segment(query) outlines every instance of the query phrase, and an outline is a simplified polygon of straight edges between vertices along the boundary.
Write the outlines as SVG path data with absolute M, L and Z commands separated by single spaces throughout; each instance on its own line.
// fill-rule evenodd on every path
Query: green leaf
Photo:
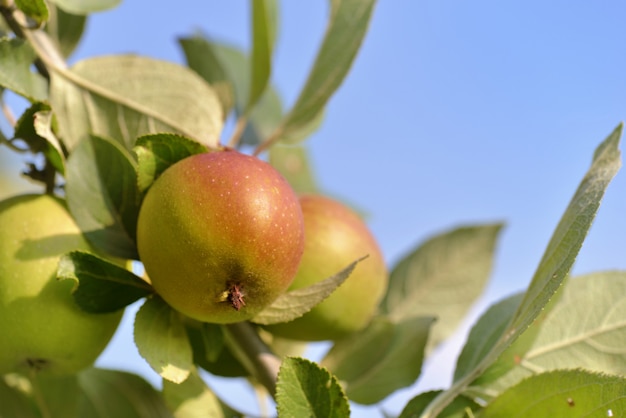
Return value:
M 336 378 L 330 374 L 327 370 L 308 360 L 300 358 L 291 357 L 283 360 L 278 376 L 276 398 L 278 415 L 288 417 L 329 417 L 344 418 L 350 415 L 348 400 Z
M 499 417 L 515 418 L 530 417 L 536 418 L 601 417 L 621 416 L 626 409 L 626 380 L 622 377 L 599 374 L 580 370 L 559 370 L 530 377 L 505 392 L 486 407 L 480 417 L 484 418 Z
M 528 341 L 526 332 L 510 347 L 506 350 L 494 366 L 507 361 L 516 367 L 504 367 L 508 372 L 497 380 L 489 382 L 477 381 L 476 385 L 491 393 L 498 393 L 531 375 L 557 369 L 580 368 L 596 372 L 626 375 L 626 352 L 623 348 L 626 344 L 626 272 L 607 272 L 592 274 L 569 280 L 562 292 L 559 300 L 537 327 L 536 336 Z M 519 345 L 528 346 L 522 350 Z
M 480 406 L 470 399 L 463 396 L 458 396 L 451 404 L 446 407 L 438 417 L 439 418 L 465 418 L 473 416 L 469 414 L 480 409 Z M 400 418 L 414 418 L 419 417 L 421 413 L 427 406 L 441 391 L 432 391 L 422 393 L 411 399 L 403 409 L 399 417 Z
M 48 96 L 47 89 L 47 82 L 41 75 L 31 72 L 30 67 L 35 59 L 35 54 L 30 45 L 17 38 L 0 38 L 0 86 L 4 87 L 32 101 L 42 101 L 46 100 Z
M 50 110 L 50 106 L 45 103 L 39 102 L 35 102 L 21 115 L 15 127 L 14 137 L 19 138 L 26 142 L 31 152 L 36 153 L 42 152 L 60 174 L 65 175 L 65 157 L 64 152 L 60 143 L 53 131 L 53 118 Z
M 601 200 L 608 185 L 621 166 L 620 152 L 618 147 L 623 127 L 621 123 L 596 150 L 591 167 L 585 176 L 559 223 L 550 241 L 518 310 L 513 320 L 512 328 L 516 337 L 530 325 L 557 290 L 567 275 L 575 260 L 600 205 Z
M 76 302 L 83 310 L 93 313 L 104 313 L 117 311 L 144 297 L 148 296 L 154 292 L 151 286 L 143 280 L 126 269 L 110 263 L 94 255 L 84 252 L 74 251 L 64 255 L 60 260 L 56 277 L 61 280 L 70 279 L 74 280 L 78 283 L 72 294 Z
M 203 79 L 190 69 L 173 63 L 136 56 L 108 56 L 81 61 L 68 70 L 55 69 L 51 74 L 51 85 L 50 102 L 59 122 L 61 136 L 68 149 L 72 150 L 90 133 L 118 140 L 126 149 L 131 149 L 137 137 L 150 133 L 174 132 L 182 134 L 210 147 L 217 147 L 223 124 L 222 108 L 216 93 Z
M 275 168 L 285 177 L 295 191 L 299 194 L 315 193 L 319 191 L 309 159 L 307 149 L 303 146 L 299 145 L 291 146 L 276 145 L 271 148 L 269 152 L 269 162 Z
M 9 417 L 32 418 L 39 418 L 41 417 L 36 408 L 32 396 L 32 386 L 28 380 L 16 374 L 6 374 L 8 375 L 0 376 L 0 413 L 4 416 Z
M 245 107 L 245 113 L 248 113 L 254 106 L 263 94 L 270 78 L 271 72 L 271 63 L 273 44 L 275 40 L 275 31 L 276 17 L 271 14 L 277 10 L 276 0 L 251 0 L 252 16 L 252 49 L 250 63 L 250 72 L 251 76 L 250 89 L 248 96 L 248 101 Z
M 482 293 L 491 272 L 496 243 L 502 224 L 461 227 L 429 239 L 397 263 L 391 271 L 388 291 L 381 304 L 382 310 L 393 318 L 432 315 L 437 316 L 437 322 L 433 328 L 429 343 L 430 350 L 454 332 L 473 304 Z
M 135 343 L 140 354 L 156 372 L 165 379 L 175 383 L 180 383 L 187 379 L 193 367 L 193 356 L 192 349 L 179 313 L 174 310 L 156 295 L 146 300 L 135 317 L 134 335 Z
M 245 53 L 238 48 L 223 44 L 213 43 L 203 37 L 213 50 L 222 66 L 233 87 L 235 95 L 235 106 L 239 111 L 243 111 L 248 100 L 247 96 L 250 90 L 249 59 Z
M 522 299 L 524 294 L 520 293 L 507 298 L 491 306 L 478 320 L 474 325 L 471 330 L 461 353 L 458 358 L 454 376 L 454 381 L 458 380 L 469 373 L 480 364 L 480 363 L 495 346 L 502 337 L 506 330 Z
M 623 127 L 621 123 L 597 148 L 590 168 L 584 177 L 553 234 L 530 284 L 510 322 L 498 340 L 473 369 L 469 370 L 464 376 L 457 380 L 451 388 L 437 397 L 429 406 L 423 415 L 424 418 L 434 417 L 497 359 L 537 318 L 557 291 L 569 273 L 598 209 L 605 190 L 621 165 L 620 153 L 618 147 Z
M 258 324 L 267 325 L 292 321 L 308 312 L 315 306 L 324 300 L 346 280 L 359 262 L 366 258 L 366 256 L 352 263 L 338 273 L 328 278 L 309 286 L 289 291 L 283 294 L 273 303 L 253 318 L 251 321 Z
M 200 36 L 185 38 L 179 38 L 178 42 L 182 47 L 188 66 L 198 74 L 212 86 L 219 98 L 223 112 L 223 117 L 226 118 L 235 105 L 235 98 L 234 85 L 228 76 L 224 68 L 220 59 L 215 51 L 214 45 L 204 38 Z M 242 54 L 242 59 L 245 59 Z
M 42 110 L 34 114 L 33 126 L 37 135 L 45 140 L 46 144 L 43 150 L 44 155 L 47 159 L 61 175 L 65 175 L 66 170 L 65 163 L 65 155 L 61 144 L 53 130 L 53 113 L 49 110 Z
M 201 323 L 197 321 L 191 321 L 187 317 L 185 323 L 187 332 L 193 351 L 193 360 L 195 364 L 215 375 L 227 377 L 244 377 L 250 374 L 245 368 L 226 346 L 224 333 L 221 325 L 205 323 Z
M 79 412 L 77 417 L 101 418 L 173 418 L 158 392 L 147 382 L 142 378 L 128 372 L 90 368 L 78 373 L 78 381 L 81 391 L 81 395 L 79 399 Z
M 137 182 L 140 192 L 144 193 L 156 179 L 160 174 L 173 164 L 189 156 L 210 151 L 206 146 L 180 135 L 163 133 L 146 135 L 138 138 L 133 149 L 138 161 L 137 168 Z
M 87 17 L 83 15 L 72 14 L 67 12 L 53 4 L 50 4 L 50 17 L 44 29 L 48 34 L 50 38 L 64 57 L 69 57 L 79 43 L 81 39 L 86 25 Z
M 32 395 L 38 406 L 43 416 L 62 417 L 79 417 L 81 397 L 84 396 L 79 384 L 78 376 L 75 374 L 58 376 L 42 374 L 35 374 L 30 377 L 30 381 L 32 386 Z
M 258 145 L 276 129 L 283 117 L 283 109 L 281 99 L 275 87 L 270 85 L 267 89 L 251 112 L 241 138 L 242 143 L 248 145 Z
M 329 99 L 341 84 L 350 69 L 367 31 L 370 19 L 374 8 L 375 0 L 331 0 L 330 18 L 326 30 L 326 34 L 307 80 L 295 104 L 283 122 L 276 135 L 279 139 L 291 136 L 303 129 L 310 129 L 311 122 L 319 117 Z
M 196 372 L 192 372 L 184 382 L 177 384 L 164 380 L 163 383 L 163 397 L 168 407 L 173 413 L 176 418 L 228 418 L 243 417 L 243 415 L 235 411 L 220 400 L 207 386 Z
M 67 12 L 79 15 L 85 15 L 114 8 L 121 3 L 121 0 L 91 0 L 87 1 L 83 0 L 50 0 L 55 4 Z
M 66 193 L 69 208 L 77 223 L 89 241 L 96 247 L 113 256 L 128 259 L 138 259 L 135 241 L 136 233 L 136 224 L 140 206 L 140 194 L 137 188 L 137 180 L 135 164 L 130 154 L 117 143 L 101 137 L 92 136 L 80 144 L 69 157 L 67 162 Z
M 34 21 L 37 27 L 41 26 L 44 23 L 48 20 L 48 8 L 44 0 L 15 0 L 15 5 L 28 17 Z
M 321 362 L 323 366 L 328 368 L 342 383 L 350 400 L 364 404 L 375 404 L 397 390 L 413 384 L 420 374 L 429 331 L 434 321 L 433 317 L 406 317 L 395 321 L 383 316 L 376 317 L 366 329 L 336 342 Z

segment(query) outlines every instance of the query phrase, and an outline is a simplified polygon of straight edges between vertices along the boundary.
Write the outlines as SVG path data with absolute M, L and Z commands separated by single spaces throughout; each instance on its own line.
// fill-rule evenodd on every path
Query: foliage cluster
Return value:
M 297 193 L 320 192 L 303 141 L 322 123 L 325 105 L 344 80 L 364 38 L 375 4 L 375 0 L 332 0 L 325 35 L 306 82 L 292 108 L 284 109 L 271 77 L 279 9 L 275 0 L 251 0 L 252 49 L 246 52 L 199 35 L 178 39 L 187 67 L 132 54 L 89 58 L 68 67 L 65 61 L 79 41 L 88 15 L 115 6 L 119 0 L 4 0 L 0 6 L 4 35 L 0 40 L 0 86 L 26 98 L 30 104 L 1 143 L 17 151 L 44 155 L 42 167 L 32 166 L 26 174 L 44 185 L 47 192 L 63 195 L 76 222 L 90 242 L 106 256 L 137 261 L 136 223 L 143 196 L 157 177 L 172 164 L 188 156 L 227 146 L 262 155 L 285 176 Z M 135 319 L 134 338 L 140 353 L 164 382 L 159 392 L 140 377 L 126 372 L 92 368 L 64 378 L 5 376 L 0 381 L 0 415 L 31 417 L 146 417 L 237 416 L 241 414 L 220 400 L 203 381 L 201 373 L 247 377 L 274 397 L 279 416 L 349 416 L 350 402 L 372 405 L 417 381 L 425 358 L 455 330 L 488 281 L 501 224 L 461 226 L 423 242 L 392 267 L 388 291 L 370 325 L 348 339 L 337 340 L 319 363 L 294 355 L 299 345 L 270 337 L 260 326 L 287 321 L 304 313 L 327 296 L 346 279 L 359 260 L 313 287 L 289 292 L 250 322 L 222 326 L 188 321 L 162 301 L 146 281 L 129 270 L 88 252 L 70 252 L 59 261 L 58 278 L 77 281 L 73 297 L 82 309 L 95 313 L 113 312 L 139 300 L 145 300 Z M 475 324 L 458 359 L 451 388 L 418 395 L 407 404 L 400 417 L 462 417 L 569 416 L 574 407 L 578 416 L 607 416 L 626 409 L 626 356 L 623 343 L 626 330 L 626 272 L 603 272 L 570 279 L 569 274 L 606 189 L 621 165 L 618 147 L 622 131 L 621 124 L 598 146 L 590 167 L 557 226 L 527 290 L 491 306 Z M 231 116 L 237 120 L 232 138 L 223 138 L 224 124 Z

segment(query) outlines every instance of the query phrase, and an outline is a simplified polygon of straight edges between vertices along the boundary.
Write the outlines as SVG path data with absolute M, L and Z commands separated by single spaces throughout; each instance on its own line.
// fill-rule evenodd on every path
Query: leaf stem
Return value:
M 257 156 L 272 146 L 282 136 L 283 132 L 283 126 L 281 125 L 265 140 L 258 145 L 253 154 L 255 156 Z
M 36 404 L 38 408 L 42 418 L 52 418 L 52 415 L 44 398 L 37 378 L 37 371 L 35 368 L 31 368 L 29 373 L 30 375 L 30 380 L 32 387 L 32 393 Z
M 232 351 L 235 356 L 244 366 L 268 391 L 272 397 L 275 397 L 277 376 L 281 361 L 261 339 L 259 335 L 254 328 L 249 322 L 241 322 L 237 323 L 225 325 L 225 331 L 226 343 Z
M 227 146 L 231 148 L 236 148 L 242 136 L 246 126 L 248 122 L 248 118 L 246 114 L 240 116 L 237 120 L 234 131 L 231 137 L 228 142 Z
M 49 67 L 64 69 L 67 68 L 67 64 L 46 33 L 40 30 L 32 30 L 28 28 L 26 17 L 22 12 L 15 7 L 14 2 L 10 0 L 5 0 L 0 7 L 0 12 L 8 25 L 15 34 L 19 37 L 27 40 L 35 51 L 38 57 L 34 63 L 38 71 L 45 77 L 49 79 Z

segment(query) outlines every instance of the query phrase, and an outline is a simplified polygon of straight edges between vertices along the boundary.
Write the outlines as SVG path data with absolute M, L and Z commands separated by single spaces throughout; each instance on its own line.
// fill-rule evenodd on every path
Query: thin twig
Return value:
M 240 323 L 229 324 L 225 326 L 226 333 L 226 341 L 235 356 L 254 377 L 265 387 L 272 397 L 275 397 L 277 376 L 280 367 L 281 361 L 261 339 L 256 331 L 249 322 L 238 322 Z

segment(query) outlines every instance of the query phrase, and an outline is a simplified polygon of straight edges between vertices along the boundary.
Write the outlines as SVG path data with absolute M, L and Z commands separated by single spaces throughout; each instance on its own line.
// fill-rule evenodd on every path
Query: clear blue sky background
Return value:
M 469 327 L 486 305 L 527 285 L 552 232 L 589 164 L 594 149 L 626 115 L 626 3 L 618 1 L 589 2 L 577 1 L 443 1 L 380 0 L 368 36 L 348 78 L 329 105 L 323 127 L 307 141 L 319 180 L 324 190 L 349 200 L 370 214 L 369 223 L 390 264 L 429 236 L 462 224 L 503 221 L 507 224 L 499 243 L 492 280 L 487 291 L 455 338 L 435 354 L 417 385 L 390 398 L 384 403 L 385 409 L 396 414 L 411 396 L 427 388 L 448 386 L 456 355 Z M 248 1 L 200 1 L 158 2 L 146 0 L 126 0 L 118 9 L 92 16 L 85 38 L 72 60 L 98 55 L 131 52 L 182 63 L 184 58 L 174 39 L 199 29 L 218 39 L 249 48 Z M 303 83 L 322 36 L 328 9 L 326 1 L 282 1 L 280 26 L 273 78 L 287 105 L 293 102 Z M 624 239 L 626 232 L 626 183 L 621 172 L 610 186 L 595 223 L 575 267 L 574 273 L 626 267 Z M 132 342 L 132 315 L 128 316 L 114 342 L 101 359 L 100 365 L 136 370 L 154 383 L 159 379 L 138 356 Z M 213 387 L 239 406 L 252 400 L 221 381 Z M 374 409 L 357 407 L 354 416 L 380 416 Z

